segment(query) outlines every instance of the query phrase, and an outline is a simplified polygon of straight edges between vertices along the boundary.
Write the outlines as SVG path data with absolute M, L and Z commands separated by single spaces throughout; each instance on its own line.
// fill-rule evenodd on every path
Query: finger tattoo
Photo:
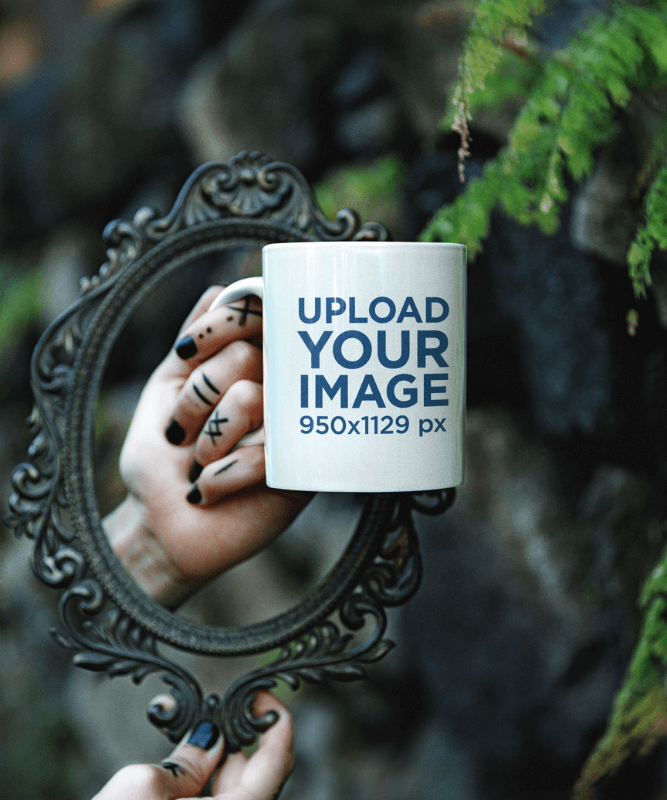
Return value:
M 217 476 L 226 471 L 230 468 L 235 464 L 237 463 L 237 460 L 234 460 L 234 461 L 227 464 L 222 467 L 218 471 L 213 474 Z
M 221 428 L 223 424 L 229 421 L 229 419 L 225 417 L 220 417 L 216 409 L 213 416 L 209 421 L 204 432 L 210 437 L 213 445 L 216 445 L 216 438 L 223 435 Z
M 206 386 L 214 392 L 214 393 L 219 395 L 221 393 L 219 389 L 215 387 L 207 376 L 203 373 L 202 372 L 202 377 Z
M 193 383 L 193 389 L 196 394 L 206 405 L 213 406 L 215 403 L 208 399 L 203 392 L 199 389 L 197 385 Z M 202 373 L 202 376 L 205 386 L 217 395 L 221 394 L 220 390 L 216 388 L 204 373 Z
M 203 394 L 194 383 L 193 386 L 194 391 L 199 398 L 203 402 L 207 405 L 212 406 L 213 406 L 213 402 L 212 402 L 207 398 Z
M 241 312 L 241 316 L 239 320 L 239 326 L 245 326 L 247 319 L 248 315 L 253 315 L 257 316 L 262 317 L 262 312 L 250 309 L 250 297 L 246 295 L 244 303 L 244 307 L 240 308 L 237 306 L 229 306 L 230 309 Z
M 172 761 L 166 760 L 161 762 L 161 766 L 173 774 L 174 777 L 179 777 L 179 774 L 185 774 L 185 769 L 179 764 Z

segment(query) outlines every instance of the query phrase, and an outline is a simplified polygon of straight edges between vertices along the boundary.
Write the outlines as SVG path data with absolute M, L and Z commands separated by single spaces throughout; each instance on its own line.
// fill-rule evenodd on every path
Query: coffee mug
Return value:
M 270 244 L 262 250 L 263 276 L 239 280 L 222 291 L 211 307 L 223 305 L 252 294 L 263 299 L 264 407 L 266 479 L 269 488 L 337 492 L 387 492 L 436 490 L 461 485 L 464 477 L 466 366 L 466 248 L 459 244 L 394 242 L 302 242 Z

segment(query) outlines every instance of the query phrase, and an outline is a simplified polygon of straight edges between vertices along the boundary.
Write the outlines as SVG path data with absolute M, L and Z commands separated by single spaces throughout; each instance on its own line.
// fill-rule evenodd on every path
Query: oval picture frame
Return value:
M 295 167 L 246 150 L 228 161 L 204 164 L 187 179 L 170 213 L 162 218 L 154 208 L 141 208 L 131 221 L 118 219 L 106 227 L 107 259 L 97 275 L 82 282 L 81 297 L 42 334 L 31 359 L 31 380 L 35 402 L 29 422 L 33 438 L 26 462 L 15 467 L 8 525 L 33 540 L 32 566 L 38 578 L 60 592 L 60 629 L 52 632 L 59 644 L 73 651 L 75 665 L 112 676 L 126 675 L 138 683 L 150 674 L 159 673 L 175 698 L 172 709 L 150 706 L 147 717 L 175 742 L 204 718 L 221 726 L 230 752 L 250 744 L 277 719 L 273 712 L 257 719 L 250 708 L 256 691 L 284 682 L 294 690 L 303 682 L 365 679 L 367 665 L 381 659 L 394 645 L 386 636 L 386 608 L 403 604 L 418 590 L 422 569 L 412 512 L 439 514 L 454 502 L 455 489 L 419 494 L 375 494 L 367 496 L 358 524 L 344 552 L 327 576 L 291 609 L 258 623 L 237 627 L 206 627 L 179 617 L 150 598 L 118 561 L 102 528 L 94 485 L 93 418 L 102 378 L 112 349 L 134 311 L 169 274 L 204 255 L 238 247 L 260 247 L 274 242 L 386 240 L 389 232 L 376 221 L 361 225 L 357 213 L 345 208 L 331 221 L 319 210 L 307 181 Z M 196 677 L 160 652 L 160 642 L 185 651 L 207 655 L 236 656 L 279 649 L 276 659 L 238 679 L 223 696 L 205 695 Z

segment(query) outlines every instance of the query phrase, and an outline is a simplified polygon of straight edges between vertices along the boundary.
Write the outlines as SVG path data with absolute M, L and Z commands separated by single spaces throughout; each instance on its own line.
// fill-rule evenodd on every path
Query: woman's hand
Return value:
M 222 766 L 218 767 L 224 748 L 224 743 L 217 727 L 209 722 L 204 722 L 188 735 L 160 765 L 136 764 L 121 769 L 92 800 L 173 800 L 196 797 L 212 776 L 213 800 L 275 800 L 294 767 L 292 720 L 285 707 L 267 692 L 259 692 L 253 704 L 253 711 L 258 717 L 272 710 L 279 714 L 278 721 L 260 736 L 258 750 L 248 759 L 240 752 L 225 756 Z
M 203 583 L 254 554 L 284 530 L 308 501 L 310 495 L 267 489 L 264 461 L 261 330 L 261 302 L 253 297 L 208 311 L 220 288 L 214 286 L 203 295 L 184 324 L 174 348 L 153 374 L 143 390 L 120 456 L 120 475 L 129 492 L 125 501 L 103 521 L 115 552 L 141 586 L 158 601 L 174 608 Z

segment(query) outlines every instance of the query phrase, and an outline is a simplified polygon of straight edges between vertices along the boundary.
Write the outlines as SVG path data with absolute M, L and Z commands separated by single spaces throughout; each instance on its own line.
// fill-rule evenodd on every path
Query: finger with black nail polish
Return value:
M 224 747 L 224 740 L 217 725 L 210 720 L 204 720 L 195 726 L 166 758 L 161 761 L 159 765 L 135 765 L 124 769 L 136 770 L 136 775 L 131 774 L 127 777 L 132 779 L 122 792 L 116 792 L 110 795 L 100 795 L 100 800 L 115 800 L 119 797 L 135 798 L 182 798 L 199 796 L 206 783 L 214 774 L 219 764 Z M 145 781 L 150 777 L 150 791 L 143 788 L 142 775 Z
M 182 360 L 188 360 L 197 354 L 197 345 L 193 337 L 188 335 L 177 341 L 174 347 L 177 354 Z
M 199 505 L 202 501 L 202 495 L 199 488 L 196 484 L 190 491 L 187 495 L 187 501 L 194 505 Z
M 180 445 L 185 440 L 186 432 L 182 426 L 174 419 L 172 419 L 169 424 L 165 432 L 165 436 L 170 443 L 174 445 Z
M 232 342 L 241 339 L 249 340 L 261 337 L 262 325 L 261 300 L 254 298 L 245 298 L 244 303 L 216 307 L 196 316 L 183 327 L 175 344 L 174 349 L 179 358 L 186 361 L 202 362 Z
M 261 395 L 262 365 L 262 351 L 245 341 L 237 341 L 196 367 L 187 378 L 178 392 L 176 401 L 170 409 L 171 418 L 178 421 L 178 425 L 185 431 L 183 438 L 178 438 L 183 434 L 176 428 L 170 426 L 167 436 L 168 440 L 175 444 L 192 444 L 200 435 L 209 418 L 231 390 L 230 399 L 238 398 L 239 388 L 232 389 L 239 382 L 242 388 L 245 383 L 256 384 Z M 201 457 L 206 453 L 192 453 L 199 463 L 204 464 L 210 459 Z M 258 393 L 254 390 L 253 397 Z
M 238 448 L 224 457 L 205 466 L 202 471 L 197 481 L 186 497 L 190 503 L 200 506 L 212 506 L 234 492 L 241 491 L 263 483 L 266 475 L 265 470 L 264 448 L 262 444 L 243 446 Z
M 194 458 L 197 463 L 206 466 L 225 457 L 241 445 L 249 444 L 248 437 L 262 428 L 263 418 L 263 389 L 260 383 L 241 379 L 233 384 L 207 418 L 195 443 Z M 263 443 L 263 438 L 258 435 L 251 443 Z
M 196 727 L 188 739 L 187 744 L 207 751 L 213 748 L 219 738 L 220 732 L 217 726 L 212 721 L 203 721 Z
M 192 484 L 198 479 L 201 474 L 204 465 L 201 464 L 195 459 L 192 464 L 188 475 L 188 479 Z

